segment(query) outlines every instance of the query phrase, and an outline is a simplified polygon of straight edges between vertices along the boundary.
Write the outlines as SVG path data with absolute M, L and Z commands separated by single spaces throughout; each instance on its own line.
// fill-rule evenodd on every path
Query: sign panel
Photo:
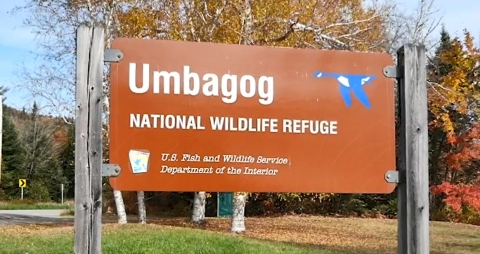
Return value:
M 19 187 L 22 188 L 26 188 L 27 186 L 27 180 L 25 179 L 19 179 Z
M 395 169 L 394 82 L 382 75 L 383 67 L 394 64 L 389 54 L 366 53 L 203 43 L 118 38 L 111 47 L 123 51 L 124 57 L 119 63 L 111 63 L 110 163 L 119 164 L 122 170 L 119 176 L 109 179 L 112 186 L 116 190 L 142 191 L 291 192 L 365 193 L 391 193 L 396 185 L 385 182 L 385 172 Z

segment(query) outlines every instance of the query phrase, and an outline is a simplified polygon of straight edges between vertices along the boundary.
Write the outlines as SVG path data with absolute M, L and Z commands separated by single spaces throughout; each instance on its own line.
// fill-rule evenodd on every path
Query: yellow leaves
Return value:
M 384 35 L 387 27 L 388 5 L 383 6 L 372 3 L 367 7 L 365 1 L 359 0 L 217 0 L 213 1 L 205 0 L 152 0 L 148 1 L 128 0 L 107 1 L 93 0 L 68 0 L 69 8 L 78 12 L 83 11 L 93 16 L 104 15 L 107 20 L 107 26 L 113 29 L 113 36 L 141 38 L 165 38 L 175 40 L 202 41 L 237 44 L 243 42 L 247 36 L 255 45 L 264 45 L 290 47 L 308 47 L 326 49 L 341 49 L 363 51 L 383 51 Z M 252 31 L 245 32 L 247 23 L 245 19 L 247 10 L 251 10 L 252 24 Z M 113 12 L 113 20 L 109 19 Z
M 440 127 L 441 126 L 446 133 L 454 133 L 455 123 L 453 114 L 459 114 L 464 115 L 468 113 L 473 103 L 480 99 L 480 90 L 477 84 L 479 80 L 476 69 L 480 59 L 478 54 L 478 50 L 474 46 L 473 39 L 466 30 L 462 41 L 456 39 L 449 45 L 448 50 L 441 51 L 439 55 L 438 71 L 435 73 L 441 73 L 442 76 L 433 76 L 437 82 L 431 82 L 429 88 L 429 106 L 430 110 L 436 117 L 436 121 L 434 126 Z
M 136 38 L 157 38 L 158 22 L 163 18 L 163 12 L 159 10 L 155 10 L 154 6 L 146 5 L 138 6 L 134 5 L 129 8 L 127 8 L 122 12 L 117 13 L 117 17 L 119 28 L 119 36 L 125 37 Z
M 474 42 L 467 42 L 463 43 L 458 40 L 454 40 L 451 47 L 450 51 L 445 51 L 440 54 L 440 59 L 443 63 L 453 65 L 455 66 L 457 70 L 464 71 L 470 71 L 474 67 L 478 57 L 473 54 L 475 50 L 474 49 L 468 50 L 464 50 L 470 46 L 466 44 Z M 470 40 L 467 36 L 464 40 Z
M 384 38 L 384 33 L 386 26 L 385 20 L 387 9 L 380 6 L 375 6 L 367 8 L 363 5 L 363 1 L 346 1 L 324 0 L 318 2 L 313 10 L 312 17 L 312 22 L 322 29 L 322 33 L 326 36 L 336 39 L 345 45 L 343 48 L 360 51 L 370 50 L 373 51 L 384 51 L 380 46 Z M 331 47 L 331 42 L 325 41 L 321 43 L 321 47 Z
M 387 25 L 385 21 L 387 11 L 385 7 L 373 5 L 367 8 L 362 0 L 260 0 L 218 0 L 214 1 L 202 0 L 163 0 L 141 1 L 132 0 L 104 1 L 93 1 L 77 0 L 72 2 L 73 8 L 94 9 L 111 8 L 115 9 L 113 20 L 114 36 L 141 38 L 163 38 L 175 40 L 202 41 L 237 44 L 248 38 L 253 44 L 288 47 L 342 49 L 362 51 L 383 51 L 384 33 Z M 250 32 L 245 30 L 247 26 L 246 15 L 250 8 L 252 20 Z
M 290 28 L 287 26 L 285 21 L 291 17 L 293 13 L 302 11 L 300 6 L 297 6 L 286 0 L 281 1 L 269 0 L 263 1 L 255 1 L 252 7 L 252 11 L 255 19 L 255 29 L 253 37 L 257 44 L 265 44 L 275 46 L 292 46 L 289 37 L 281 38 L 292 32 Z
M 161 17 L 167 24 L 167 38 L 175 40 L 202 41 L 236 44 L 240 43 L 247 37 L 257 45 L 296 47 L 336 48 L 340 45 L 344 49 L 381 51 L 382 42 L 384 38 L 386 9 L 376 6 L 368 8 L 363 6 L 363 1 L 331 0 L 257 0 L 253 1 L 237 0 L 219 0 L 215 1 L 197 0 L 165 0 L 163 11 L 166 17 Z M 138 31 L 146 24 L 153 24 L 152 20 L 142 12 L 143 16 L 132 11 L 130 19 L 123 19 L 120 23 L 132 23 L 138 25 L 122 24 L 125 34 L 131 34 L 142 35 L 131 31 Z M 253 31 L 246 32 L 246 13 L 249 8 L 253 19 Z M 294 31 L 291 25 L 300 23 L 309 29 L 298 29 Z
M 464 41 L 464 45 L 466 49 L 466 51 L 470 54 L 474 54 L 479 53 L 479 50 L 474 47 L 474 43 L 473 38 L 469 32 L 465 29 L 464 32 L 464 37 L 465 37 Z
M 448 114 L 447 113 L 443 113 L 440 115 L 440 119 L 443 123 L 443 128 L 444 132 L 448 134 L 452 134 L 454 131 L 453 123 L 452 123 Z

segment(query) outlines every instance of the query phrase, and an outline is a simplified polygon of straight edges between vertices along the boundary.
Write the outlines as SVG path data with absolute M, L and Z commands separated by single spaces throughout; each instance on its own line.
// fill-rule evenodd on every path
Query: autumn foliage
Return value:
M 71 112 L 75 112 L 73 82 L 75 63 L 73 58 L 75 29 L 80 22 L 102 23 L 106 29 L 106 48 L 114 38 L 123 37 L 256 45 L 283 47 L 365 51 L 372 52 L 391 52 L 394 47 L 405 42 L 396 40 L 404 33 L 393 34 L 392 17 L 403 13 L 392 11 L 391 1 L 335 0 L 154 0 L 149 1 L 127 0 L 88 1 L 84 0 L 29 0 L 25 8 L 31 12 L 25 22 L 39 34 L 49 39 L 38 44 L 47 52 L 47 61 L 56 61 L 57 69 L 39 68 L 38 76 L 33 76 L 30 71 L 25 73 L 30 79 L 25 86 L 32 94 L 50 99 L 60 105 L 65 102 L 54 96 L 61 91 L 70 96 L 71 100 L 66 99 Z M 479 49 L 475 47 L 474 39 L 467 30 L 461 37 L 453 38 L 443 29 L 439 45 L 429 56 L 428 66 L 429 160 L 429 183 L 431 187 L 431 212 L 433 218 L 480 223 L 480 183 L 478 176 L 480 165 L 479 80 Z M 295 193 L 249 193 L 246 215 L 267 215 L 283 213 L 342 214 L 366 216 L 378 214 L 396 216 L 396 195 L 350 195 Z M 163 210 L 188 215 L 193 193 L 145 193 L 148 213 Z M 66 144 L 69 149 L 62 164 L 72 166 L 73 142 L 65 130 L 58 130 L 52 135 L 57 144 Z M 136 212 L 136 194 L 124 192 L 124 197 L 128 214 Z M 207 196 L 207 213 L 214 213 L 216 193 Z M 108 125 L 104 126 L 104 146 L 108 147 Z M 107 82 L 104 96 L 108 96 Z M 105 192 L 112 194 L 110 189 L 105 187 Z M 478 218 L 478 222 L 471 222 L 473 217 Z M 425 24 L 425 20 L 420 18 L 419 23 Z M 103 156 L 108 159 L 108 149 Z M 404 23 L 412 21 L 405 18 Z M 46 94 L 53 90 L 55 94 Z
M 478 69 L 480 57 L 479 50 L 474 47 L 473 37 L 466 30 L 462 40 L 458 38 L 451 39 L 446 31 L 442 31 L 441 43 L 429 67 L 429 77 L 428 90 L 430 123 L 430 177 L 431 191 L 437 201 L 434 205 L 433 212 L 440 212 L 444 204 L 448 206 L 444 209 L 449 209 L 458 214 L 462 214 L 466 211 L 473 211 L 480 212 L 480 183 L 478 178 L 480 153 L 480 124 L 478 120 L 478 105 L 480 98 L 480 94 Z
M 301 1 L 293 0 L 234 0 L 230 1 L 180 0 L 152 1 L 148 2 L 123 0 L 124 8 L 118 9 L 114 14 L 115 29 L 111 32 L 113 37 L 122 36 L 149 39 L 161 39 L 272 46 L 384 52 L 389 41 L 387 20 L 390 10 L 388 5 L 365 5 L 364 1 L 312 0 Z M 474 39 L 467 30 L 461 38 L 452 38 L 444 29 L 441 34 L 440 44 L 429 61 L 428 68 L 429 144 L 429 178 L 432 196 L 432 210 L 434 214 L 448 209 L 460 214 L 467 208 L 471 210 L 480 212 L 480 183 L 477 176 L 480 156 L 479 142 L 480 126 L 478 120 L 480 93 L 478 82 L 479 51 L 474 45 Z M 284 211 L 307 212 L 315 212 L 321 209 L 330 211 L 341 210 L 360 210 L 368 207 L 374 210 L 396 210 L 391 208 L 394 204 L 388 198 L 343 196 L 321 194 L 262 194 L 250 193 L 251 201 L 250 206 L 255 206 L 256 213 L 270 214 Z

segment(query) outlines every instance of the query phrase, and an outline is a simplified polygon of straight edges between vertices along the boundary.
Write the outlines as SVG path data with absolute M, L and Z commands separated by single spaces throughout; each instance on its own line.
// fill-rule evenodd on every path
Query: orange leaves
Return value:
M 461 170 L 465 167 L 469 166 L 477 160 L 480 159 L 480 144 L 478 141 L 480 129 L 480 124 L 476 123 L 478 124 L 473 127 L 467 132 L 459 136 L 455 136 L 452 134 L 447 135 L 448 141 L 452 147 L 452 152 L 446 155 L 446 160 L 447 166 L 451 169 L 457 170 Z
M 456 137 L 451 133 L 448 133 L 447 136 L 447 142 L 451 144 L 455 144 L 457 141 Z
M 56 131 L 53 132 L 52 137 L 54 141 L 58 146 L 62 147 L 68 140 L 68 136 L 67 131 L 65 128 L 57 127 Z
M 480 212 L 480 185 L 478 177 L 477 162 L 480 158 L 480 143 L 478 140 L 480 133 L 480 123 L 478 123 L 466 132 L 460 135 L 456 136 L 450 133 L 447 137 L 450 147 L 450 152 L 445 155 L 446 168 L 444 173 L 445 177 L 443 183 L 439 185 L 430 187 L 433 195 L 438 195 L 443 194 L 446 196 L 443 201 L 448 205 L 456 212 L 460 213 L 465 206 Z
M 452 184 L 445 182 L 438 186 L 432 186 L 431 189 L 432 194 L 438 195 L 439 194 L 444 194 L 447 196 L 443 201 L 455 211 L 459 213 L 462 212 L 462 207 L 466 206 L 477 211 L 480 211 L 480 185 L 474 185 Z
M 431 118 L 430 126 L 431 130 L 442 130 L 441 134 L 434 132 L 438 135 L 445 135 L 446 142 L 437 146 L 434 154 L 444 154 L 440 156 L 430 158 L 433 167 L 429 170 L 438 170 L 431 173 L 434 184 L 443 183 L 431 188 L 433 195 L 443 194 L 447 197 L 443 201 L 457 212 L 461 212 L 465 206 L 480 211 L 480 187 L 478 179 L 478 161 L 480 157 L 480 144 L 477 139 L 480 135 L 480 125 L 477 121 L 478 115 L 477 102 L 480 98 L 480 90 L 478 86 L 480 79 L 476 71 L 480 58 L 478 51 L 474 46 L 473 39 L 466 30 L 462 41 L 457 38 L 452 40 L 445 31 L 443 31 L 441 45 L 434 60 L 434 66 L 430 68 L 428 95 Z

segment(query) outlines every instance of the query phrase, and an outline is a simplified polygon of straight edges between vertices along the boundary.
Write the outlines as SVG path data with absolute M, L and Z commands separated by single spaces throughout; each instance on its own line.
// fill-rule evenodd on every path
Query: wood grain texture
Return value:
M 398 168 L 401 181 L 398 187 L 398 254 L 426 254 L 430 252 L 429 239 L 429 200 L 428 177 L 428 134 L 426 72 L 426 54 L 425 47 L 411 44 L 407 44 L 398 50 L 398 66 L 403 66 L 403 77 L 399 79 L 399 111 L 400 121 L 399 154 L 399 164 Z
M 101 196 L 102 190 L 101 168 L 102 164 L 102 93 L 104 38 L 103 28 L 80 25 L 77 31 L 77 62 L 76 95 L 75 166 L 75 217 L 74 226 L 75 232 L 74 253 L 85 254 L 101 253 L 101 228 L 102 200 Z

